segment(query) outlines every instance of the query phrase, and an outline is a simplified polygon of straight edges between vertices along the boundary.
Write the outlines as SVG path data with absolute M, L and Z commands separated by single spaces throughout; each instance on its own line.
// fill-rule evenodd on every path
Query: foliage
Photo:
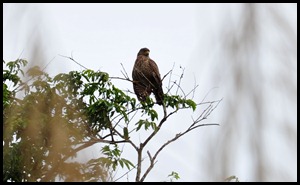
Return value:
M 167 176 L 170 177 L 170 182 L 173 182 L 175 178 L 175 180 L 176 180 L 180 179 L 179 174 L 176 172 L 172 171 L 172 173 Z
M 225 182 L 239 182 L 241 181 L 237 178 L 239 177 L 237 177 L 233 175 L 228 177 L 225 179 Z
M 92 113 L 85 115 L 90 109 L 83 100 L 84 94 L 88 95 L 88 91 L 96 80 L 99 85 L 99 89 L 104 89 L 107 81 L 107 73 L 86 71 L 82 73 L 72 71 L 68 74 L 59 74 L 52 78 L 46 73 L 40 70 L 38 66 L 33 67 L 26 72 L 31 79 L 25 83 L 21 81 L 18 72 L 24 74 L 20 67 L 28 62 L 22 59 L 6 63 L 9 70 L 4 70 L 3 77 L 3 100 L 4 110 L 3 114 L 4 124 L 4 130 L 3 159 L 4 163 L 3 176 L 3 181 L 55 181 L 56 176 L 68 181 L 105 181 L 108 177 L 104 175 L 105 169 L 97 169 L 98 163 L 80 164 L 76 162 L 64 162 L 71 157 L 76 157 L 76 146 L 80 146 L 86 141 L 90 139 L 91 135 L 95 129 L 89 125 L 90 121 L 84 117 L 92 118 Z M 22 90 L 24 97 L 20 99 L 15 96 L 18 90 Z M 84 84 L 81 80 L 82 75 L 92 82 Z M 9 82 L 13 82 L 14 91 L 8 89 Z M 96 117 L 93 121 L 102 123 L 101 119 Z M 102 110 L 98 110 L 95 114 L 99 113 Z M 84 92 L 79 91 L 83 88 Z M 94 99 L 96 97 L 90 94 Z
M 6 68 L 3 72 L 3 128 L 4 132 L 3 141 L 3 181 L 57 181 L 58 177 L 62 181 L 113 181 L 112 172 L 116 171 L 118 167 L 125 168 L 129 171 L 135 168 L 137 172 L 136 181 L 143 181 L 153 167 L 158 153 L 167 145 L 193 129 L 203 125 L 197 125 L 201 120 L 205 119 L 216 106 L 212 106 L 213 102 L 209 103 L 208 112 L 198 117 L 186 131 L 179 134 L 160 148 L 153 157 L 149 154 L 151 164 L 145 173 L 141 176 L 142 153 L 145 146 L 155 135 L 169 116 L 181 109 L 190 109 L 194 112 L 198 105 L 192 100 L 177 94 L 173 95 L 165 94 L 164 103 L 164 116 L 160 118 L 152 98 L 148 97 L 146 101 L 138 104 L 137 100 L 115 86 L 107 73 L 88 69 L 81 71 L 72 71 L 51 77 L 37 66 L 30 68 L 27 72 L 29 79 L 23 83 L 19 73 L 24 74 L 22 68 L 27 64 L 27 60 L 19 59 L 8 63 L 2 61 Z M 73 160 L 78 152 L 96 143 L 103 143 L 100 157 L 92 159 L 83 164 Z M 128 143 L 138 152 L 138 159 L 136 165 L 129 160 L 122 157 L 122 152 L 119 148 L 119 143 Z M 146 140 L 137 144 L 130 137 L 143 129 L 152 131 Z M 134 124 L 134 118 L 138 112 L 142 115 Z M 171 176 L 178 180 L 179 175 L 174 172 Z M 167 115 L 166 108 L 172 111 Z M 131 81 L 127 77 L 125 80 Z

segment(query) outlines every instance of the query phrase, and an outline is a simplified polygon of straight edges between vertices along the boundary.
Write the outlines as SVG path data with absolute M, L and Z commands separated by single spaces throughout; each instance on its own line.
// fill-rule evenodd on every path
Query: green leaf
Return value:
M 125 127 L 123 129 L 124 138 L 125 140 L 129 140 L 128 129 L 129 128 Z
M 177 179 L 175 180 L 178 180 L 180 178 L 178 173 L 173 171 L 172 172 L 172 173 L 167 176 L 170 177 Z
M 133 163 L 128 160 L 124 158 L 121 158 L 120 161 L 122 161 L 126 166 L 129 171 L 130 169 L 130 167 L 134 167 Z
M 107 82 L 109 78 L 109 77 L 108 73 L 102 73 L 102 78 L 100 79 L 104 82 Z
M 135 124 L 139 126 L 138 127 L 137 126 L 136 131 L 140 130 L 141 126 L 143 125 L 145 121 L 144 120 L 140 120 Z
M 151 122 L 151 124 L 150 124 L 152 128 L 155 132 L 159 129 L 158 128 L 155 122 Z
M 194 100 L 189 99 L 185 101 L 187 102 L 186 103 L 191 107 L 192 107 L 193 111 L 197 110 L 196 109 L 197 104 L 193 101 Z
M 106 155 L 111 156 L 111 153 L 110 149 L 108 145 L 107 145 L 103 147 L 102 146 L 101 152 L 102 150 L 102 153 Z
M 122 168 L 124 167 L 124 162 L 121 160 L 118 161 Z
M 149 113 L 151 117 L 151 121 L 154 121 L 156 117 L 156 119 L 158 119 L 158 115 L 156 111 L 152 109 L 153 110 L 149 110 Z
M 114 148 L 116 149 L 112 150 L 112 152 L 115 157 L 119 157 L 120 155 L 120 150 L 118 148 Z

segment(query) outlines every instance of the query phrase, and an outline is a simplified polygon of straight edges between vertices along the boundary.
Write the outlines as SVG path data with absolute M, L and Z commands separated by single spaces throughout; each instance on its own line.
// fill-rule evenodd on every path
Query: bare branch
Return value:
M 128 81 L 133 83 L 133 80 L 130 80 L 129 78 L 115 77 L 108 77 L 111 79 L 118 79 Z
M 180 88 L 182 78 L 183 78 L 184 72 L 185 69 L 180 66 L 180 67 L 182 70 L 182 72 L 180 76 L 178 85 L 176 84 L 178 86 L 176 92 L 176 96 L 178 93 L 178 92 L 179 87 L 183 93 L 184 93 L 184 92 L 181 87 Z
M 195 85 L 193 89 L 188 93 L 186 94 L 185 98 L 187 98 L 188 97 L 190 93 L 193 93 L 191 99 L 195 98 L 194 97 L 195 92 L 196 88 L 200 85 Z
M 176 95 L 178 95 L 178 89 L 180 89 L 184 96 L 185 98 L 186 96 L 183 90 L 180 85 L 180 80 L 178 85 L 175 81 L 174 84 L 177 86 Z
M 161 81 L 163 81 L 166 76 L 173 71 L 171 70 L 166 74 L 164 75 Z
M 121 65 L 125 73 L 125 75 L 121 70 L 121 72 L 127 80 L 128 78 L 129 80 L 129 77 L 122 63 L 121 64 Z
M 174 63 L 171 70 L 170 71 L 170 75 L 169 79 L 168 88 L 167 87 L 168 91 L 169 93 L 170 87 L 169 89 L 170 85 L 172 76 L 172 73 L 174 69 L 175 63 Z
M 200 102 L 203 102 L 208 95 L 213 89 L 217 88 L 219 87 L 215 87 L 211 89 L 210 89 L 204 97 L 202 101 Z
M 70 59 L 71 60 L 80 66 L 87 70 L 89 68 L 87 68 L 78 62 L 74 59 L 73 58 L 71 53 L 71 57 L 68 57 L 63 55 L 59 55 L 59 56 Z
M 173 86 L 169 87 L 170 83 L 169 81 L 168 87 L 168 91 L 166 93 L 168 94 L 173 87 L 175 83 L 176 85 L 176 80 L 175 80 L 172 85 Z
M 215 123 L 196 125 L 196 124 L 203 120 L 207 118 L 210 114 L 219 104 L 222 100 L 222 99 L 219 100 L 210 102 L 209 106 L 201 113 L 199 117 L 195 120 L 192 117 L 193 122 L 183 133 L 179 133 L 175 135 L 175 137 L 165 143 L 158 149 L 153 157 L 152 158 L 149 151 L 147 152 L 149 156 L 150 160 L 150 164 L 143 176 L 141 177 L 140 182 L 143 182 L 146 177 L 151 170 L 153 168 L 155 164 L 155 160 L 160 152 L 168 145 L 173 142 L 175 141 L 184 135 L 193 130 L 200 127 L 207 126 L 218 125 L 216 126 L 220 125 Z M 180 109 L 177 110 L 172 112 L 167 116 L 164 117 L 159 124 L 157 132 L 161 127 L 163 122 L 166 121 L 167 117 L 168 117 L 179 110 Z M 149 140 L 149 138 L 142 144 L 145 146 L 148 140 L 149 141 L 155 134 L 151 133 L 153 134 L 148 137 L 152 136 Z M 211 105 L 215 103 L 217 103 L 215 106 Z

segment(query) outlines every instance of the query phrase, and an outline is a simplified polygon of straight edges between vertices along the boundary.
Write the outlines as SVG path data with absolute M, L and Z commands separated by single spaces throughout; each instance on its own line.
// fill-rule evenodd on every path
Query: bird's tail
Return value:
M 155 94 L 155 98 L 158 104 L 161 105 L 163 104 L 164 96 L 164 95 L 162 87 L 157 88 L 159 89 L 155 89 L 154 96 Z

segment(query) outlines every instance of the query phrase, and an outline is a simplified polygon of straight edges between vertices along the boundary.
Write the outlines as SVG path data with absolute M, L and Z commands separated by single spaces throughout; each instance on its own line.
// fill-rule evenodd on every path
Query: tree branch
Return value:
M 193 120 L 193 123 L 188 127 L 189 128 L 182 133 L 180 133 L 176 134 L 175 137 L 165 143 L 158 149 L 153 157 L 152 158 L 149 151 L 147 152 L 150 159 L 150 164 L 146 171 L 139 181 L 139 182 L 143 182 L 147 176 L 154 166 L 156 162 L 155 161 L 158 155 L 166 146 L 175 141 L 184 135 L 193 130 L 200 127 L 205 126 L 220 125 L 215 123 L 196 125 L 196 124 L 207 118 L 207 117 L 219 104 L 222 100 L 222 99 L 219 100 L 210 102 L 210 104 L 200 115 L 196 120 Z M 150 139 L 149 138 L 144 142 L 144 146 L 155 134 L 152 134 Z M 159 130 L 163 122 L 167 120 L 165 119 L 166 120 L 162 121 L 161 122 L 159 125 Z M 176 112 L 177 112 L 177 110 L 173 112 L 172 112 L 167 116 L 169 116 Z M 213 103 L 218 103 L 214 106 L 212 106 Z M 163 117 L 166 118 L 167 118 L 168 117 Z

